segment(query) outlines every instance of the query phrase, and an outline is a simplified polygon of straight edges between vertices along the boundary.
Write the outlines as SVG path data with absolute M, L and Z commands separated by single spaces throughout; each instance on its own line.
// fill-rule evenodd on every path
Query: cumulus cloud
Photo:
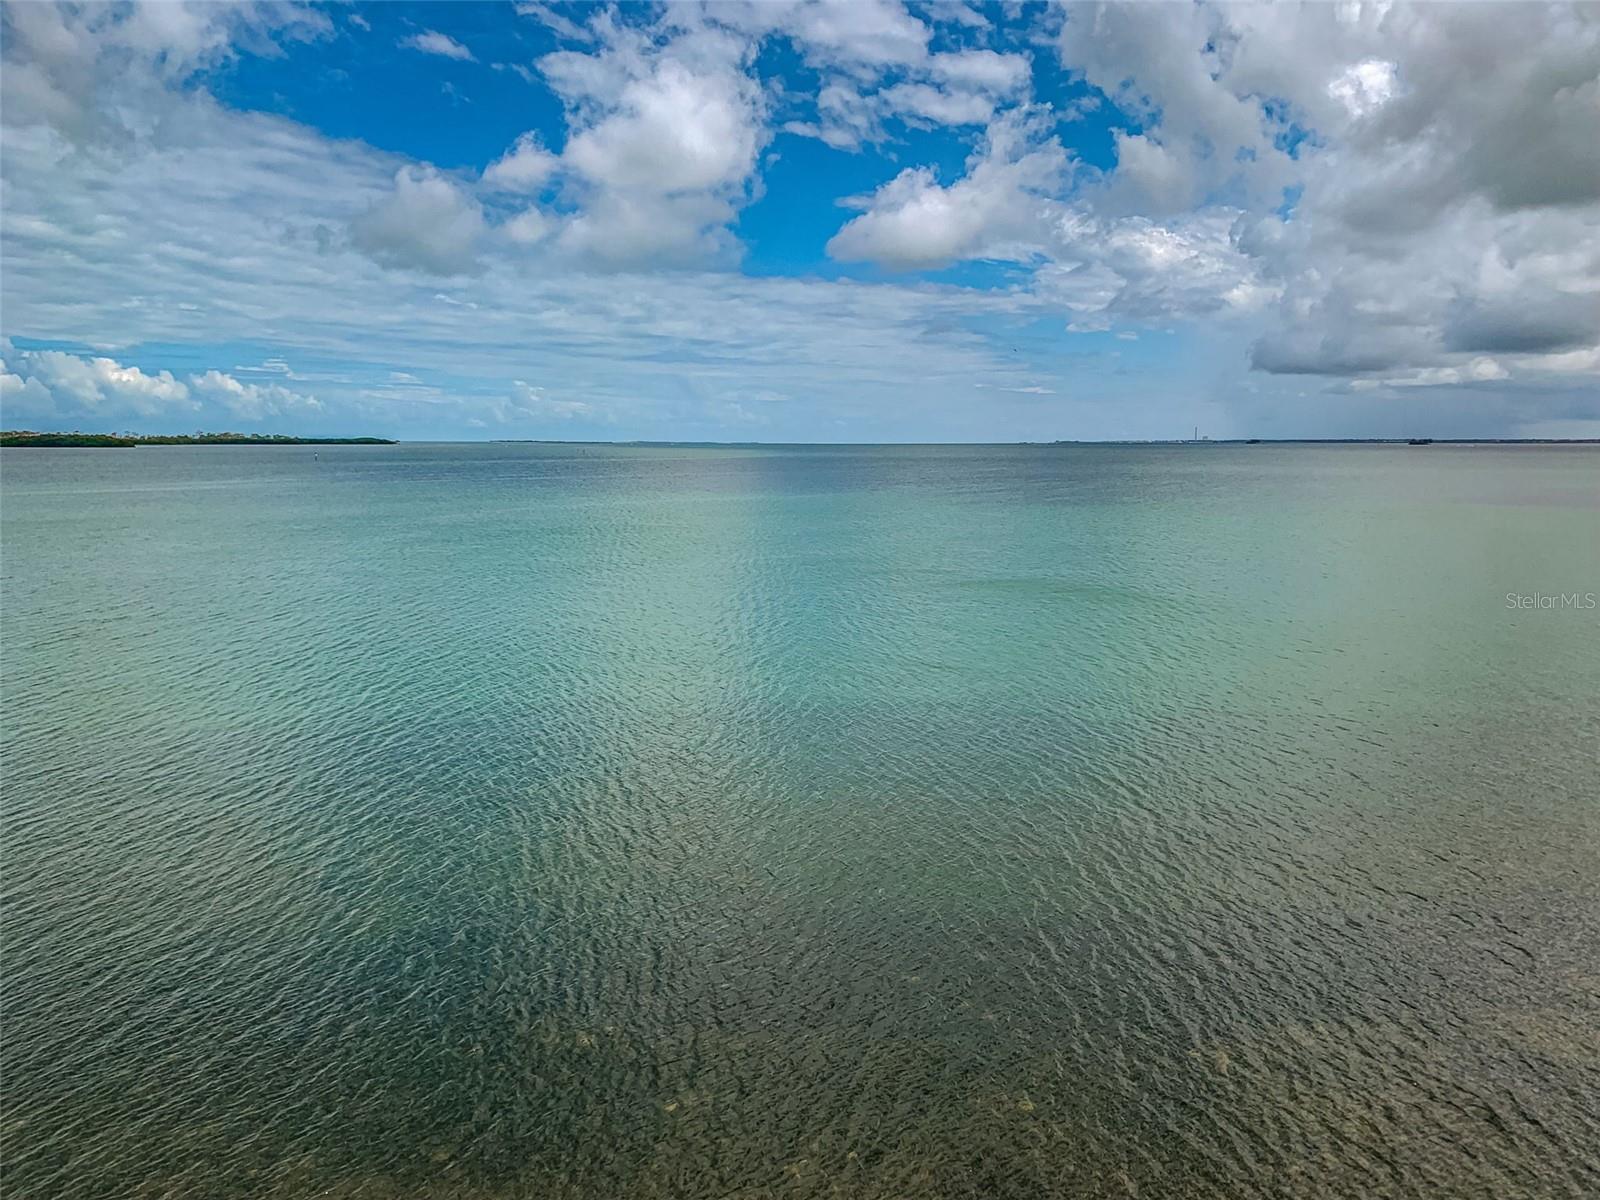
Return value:
M 897 270 L 927 269 L 979 258 L 1032 263 L 1034 297 L 1061 310 L 1075 330 L 1105 329 L 1112 318 L 1141 320 L 1253 312 L 1271 301 L 1277 291 L 1233 241 L 1237 210 L 1223 209 L 1165 219 L 1099 214 L 1083 202 L 1060 198 L 1072 174 L 1070 160 L 1046 122 L 1019 112 L 994 123 L 960 179 L 942 185 L 929 168 L 909 168 L 860 203 L 865 212 L 847 224 L 828 244 L 829 253 L 842 261 L 872 261 Z
M 1131 207 L 1146 215 L 1165 215 L 1184 211 L 1194 206 L 1199 199 L 1202 185 L 1197 173 L 1193 155 L 1183 148 L 1174 149 L 1155 136 L 1118 131 L 1114 136 L 1117 161 L 1112 192 L 1123 201 L 1118 207 Z M 1125 198 L 1130 195 L 1137 199 L 1130 206 Z
M 241 381 L 229 374 L 214 369 L 190 378 L 190 387 L 196 397 L 217 403 L 235 416 L 252 421 L 259 421 L 266 417 L 320 411 L 323 407 L 317 399 L 288 389 L 278 384 L 256 384 Z
M 468 47 L 448 35 L 432 30 L 426 30 L 402 40 L 400 45 L 427 54 L 443 57 L 459 61 L 476 61 L 475 57 Z
M 564 156 L 569 168 L 596 184 L 621 190 L 660 193 L 711 190 L 741 181 L 753 167 L 759 137 L 753 118 L 759 97 L 749 79 L 730 71 L 703 70 L 669 57 L 651 65 L 643 76 L 628 80 L 606 113 L 573 135 Z
M 908 168 L 860 204 L 865 212 L 848 223 L 828 242 L 828 253 L 843 261 L 871 260 L 899 270 L 939 267 L 968 257 L 1025 258 L 1043 235 L 1050 207 L 1047 197 L 1059 188 L 1068 163 L 1057 139 L 1031 140 L 1031 124 L 1021 115 L 991 125 L 981 148 L 970 158 L 964 177 L 942 186 L 930 168 Z
M 499 228 L 500 234 L 515 245 L 525 247 L 537 244 L 549 236 L 556 222 L 536 208 L 528 208 L 510 217 Z
M 384 266 L 443 275 L 470 273 L 478 269 L 477 246 L 486 226 L 480 206 L 451 180 L 429 167 L 402 167 L 394 176 L 394 191 L 351 222 L 350 233 L 354 246 Z
M 0 360 L 0 404 L 7 417 L 166 417 L 213 408 L 252 422 L 275 416 L 321 412 L 319 400 L 275 383 L 259 384 L 240 381 L 231 374 L 214 369 L 179 380 L 170 370 L 146 371 L 108 357 L 79 355 L 56 350 L 18 351 L 6 345 L 7 360 Z
M 1058 41 L 1062 63 L 1143 123 L 1143 131 L 1120 138 L 1118 168 L 1108 180 L 1103 203 L 1116 210 L 1146 214 L 1167 212 L 1210 200 L 1271 199 L 1289 176 L 1289 158 L 1273 139 L 1282 124 L 1229 68 L 1232 42 L 1224 12 L 1211 5 L 1100 4 L 1070 7 Z
M 0 359 L 0 420 L 10 425 L 18 415 L 31 416 L 53 416 L 55 412 L 54 399 L 48 386 L 34 376 L 25 377 L 12 371 L 4 359 Z M 6 345 L 6 356 L 13 359 L 16 353 Z
M 1600 256 L 1593 251 L 1600 225 L 1600 27 L 1580 5 L 1458 6 L 1187 6 L 1181 11 L 1134 5 L 1071 8 L 1060 34 L 1062 61 L 1143 121 L 1144 129 L 1117 136 L 1118 164 L 1089 197 L 1106 213 L 1177 214 L 1209 207 L 1240 210 L 1234 241 L 1276 298 L 1250 360 L 1261 371 L 1445 383 L 1501 382 L 1483 375 L 1484 355 L 1516 355 L 1513 370 L 1537 371 L 1540 355 L 1577 352 L 1600 341 Z M 1291 186 L 1298 194 L 1287 217 L 1275 211 Z
M 1278 281 L 1283 299 L 1252 352 L 1253 365 L 1267 371 L 1336 375 L 1456 367 L 1477 354 L 1528 356 L 1526 369 L 1539 370 L 1535 357 L 1600 345 L 1600 257 L 1592 249 L 1600 232 L 1600 212 L 1560 208 L 1500 213 L 1482 196 L 1435 214 L 1433 222 L 1402 237 L 1361 233 L 1324 207 L 1328 193 L 1318 192 L 1306 200 L 1304 216 L 1288 222 L 1269 221 L 1244 237 L 1264 271 Z
M 513 146 L 501 157 L 484 170 L 482 178 L 485 185 L 497 191 L 530 193 L 539 191 L 558 166 L 558 157 L 545 150 L 536 134 L 529 132 L 521 135 Z
M 86 358 L 56 350 L 12 352 L 15 368 L 0 363 L 0 391 L 7 405 L 26 411 L 104 415 L 131 414 L 154 416 L 199 408 L 186 385 L 165 370 L 150 374 L 107 357 Z
M 605 45 L 594 54 L 562 51 L 542 58 L 538 66 L 569 108 L 569 137 L 559 163 L 579 202 L 579 212 L 563 225 L 556 242 L 578 258 L 613 266 L 688 262 L 716 255 L 730 245 L 724 228 L 747 197 L 759 153 L 767 138 L 762 90 L 747 68 L 754 46 L 721 30 L 704 29 L 658 38 L 611 27 Z

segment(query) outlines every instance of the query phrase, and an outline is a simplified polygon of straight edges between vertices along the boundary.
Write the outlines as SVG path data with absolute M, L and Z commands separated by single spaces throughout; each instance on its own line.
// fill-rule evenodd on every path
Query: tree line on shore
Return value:
M 373 437 L 304 437 L 276 434 L 221 432 L 197 432 L 193 434 L 152 435 L 70 432 L 39 432 L 23 430 L 0 431 L 0 446 L 15 447 L 129 447 L 141 445 L 176 445 L 199 444 L 255 445 L 310 444 L 317 445 L 394 444 L 393 439 Z

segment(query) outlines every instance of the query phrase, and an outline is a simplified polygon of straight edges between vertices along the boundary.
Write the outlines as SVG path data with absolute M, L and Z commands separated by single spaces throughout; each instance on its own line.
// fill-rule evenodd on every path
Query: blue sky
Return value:
M 5 5 L 2 416 L 7 427 L 164 430 L 226 428 L 445 438 L 539 437 L 746 440 L 1026 440 L 1214 436 L 1594 436 L 1600 432 L 1600 139 L 1600 24 L 1591 6 L 1087 5 L 727 0 L 709 4 Z

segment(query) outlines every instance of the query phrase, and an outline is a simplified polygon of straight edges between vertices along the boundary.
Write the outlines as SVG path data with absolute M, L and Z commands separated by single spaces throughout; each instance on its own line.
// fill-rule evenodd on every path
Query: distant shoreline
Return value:
M 121 448 L 145 445 L 394 445 L 394 440 L 374 437 L 310 437 L 224 433 L 204 433 L 189 435 L 139 435 L 131 436 L 83 433 L 54 433 L 27 431 L 0 431 L 0 447 L 67 448 Z
M 1125 439 L 998 442 L 742 442 L 639 440 L 597 440 L 514 438 L 439 442 L 451 445 L 532 445 L 661 448 L 772 448 L 796 446 L 1019 446 L 1043 448 L 1062 447 L 1205 446 L 1320 446 L 1343 445 L 1372 446 L 1481 446 L 1549 445 L 1600 446 L 1600 438 L 1321 438 Z M 16 430 L 0 432 L 0 446 L 11 448 L 123 448 L 144 445 L 217 445 L 240 446 L 304 445 L 397 445 L 398 439 L 375 437 L 319 437 L 222 433 L 171 435 L 126 435 L 71 432 L 43 432 Z
M 477 442 L 449 442 L 443 444 L 518 444 L 583 446 L 709 448 L 749 448 L 795 446 L 1028 446 L 1044 448 L 1062 446 L 1230 446 L 1267 445 L 1600 445 L 1600 438 L 1326 438 L 1122 439 L 984 442 L 748 442 L 623 440 L 617 441 L 551 439 L 506 439 Z

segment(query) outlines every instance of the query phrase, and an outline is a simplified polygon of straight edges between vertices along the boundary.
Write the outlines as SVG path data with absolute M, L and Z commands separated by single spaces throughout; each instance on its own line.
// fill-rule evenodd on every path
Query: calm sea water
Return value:
M 0 465 L 4 590 L 4 1192 L 8 1197 L 685 1198 L 1592 1196 L 1600 1193 L 1600 611 L 1507 599 L 1600 592 L 1600 451 L 1570 448 L 1218 447 L 688 449 L 411 445 L 392 447 L 6 451 Z

